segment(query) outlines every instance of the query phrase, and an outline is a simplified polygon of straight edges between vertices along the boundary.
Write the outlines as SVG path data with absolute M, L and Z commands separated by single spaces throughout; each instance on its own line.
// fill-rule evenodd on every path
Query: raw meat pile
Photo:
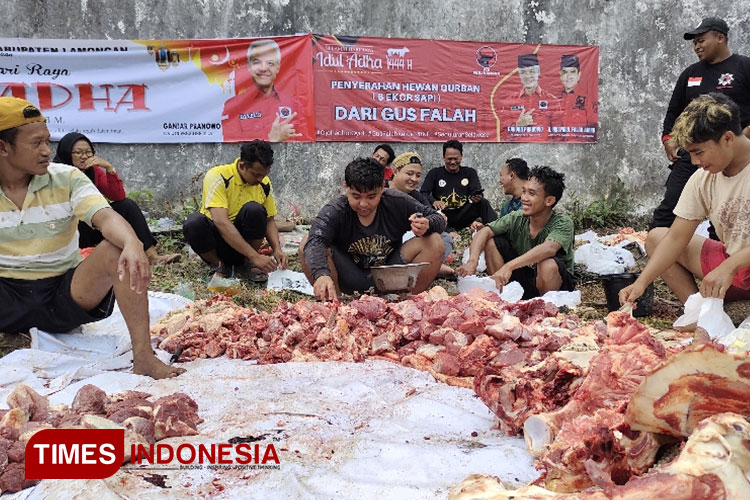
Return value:
M 125 429 L 125 462 L 130 459 L 130 444 L 148 445 L 167 437 L 193 435 L 198 434 L 197 427 L 203 420 L 197 415 L 198 405 L 188 396 L 182 393 L 176 393 L 150 401 L 151 395 L 143 392 L 128 391 L 110 396 L 94 385 L 85 385 L 77 393 L 70 408 L 65 405 L 50 406 L 48 400 L 24 384 L 19 384 L 7 398 L 9 410 L 0 410 L 0 492 L 16 492 L 36 484 L 38 480 L 24 480 L 25 445 L 34 434 L 43 429 L 60 428 L 73 429 L 77 428 L 92 429 L 102 428 Z
M 161 338 L 160 348 L 179 355 L 179 361 L 216 357 L 225 354 L 230 358 L 253 359 L 261 363 L 328 360 L 339 361 L 361 361 L 367 356 L 381 357 L 431 372 L 441 381 L 473 388 L 473 377 L 489 363 L 498 366 L 517 356 L 536 363 L 569 342 L 578 323 L 575 318 L 559 315 L 555 306 L 541 300 L 513 304 L 502 301 L 496 294 L 479 290 L 451 297 L 441 288 L 436 288 L 403 301 L 390 303 L 378 297 L 366 296 L 346 304 L 302 301 L 292 305 L 283 302 L 270 313 L 253 311 L 236 306 L 226 297 L 218 296 L 173 313 L 164 318 L 152 328 L 152 334 Z
M 515 490 L 506 489 L 495 477 L 476 475 L 471 476 L 452 489 L 448 498 L 452 500 L 484 499 L 505 500 L 641 500 L 649 499 L 680 500 L 746 500 L 750 494 L 750 425 L 745 417 L 732 413 L 722 413 L 703 420 L 692 433 L 677 458 L 665 466 L 657 468 L 642 476 L 635 477 L 623 485 L 616 485 L 572 493 L 556 493 L 534 485 Z

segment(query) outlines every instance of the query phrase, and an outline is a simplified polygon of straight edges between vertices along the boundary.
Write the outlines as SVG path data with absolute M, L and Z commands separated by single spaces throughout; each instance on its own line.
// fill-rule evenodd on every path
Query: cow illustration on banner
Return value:
M 316 137 L 320 141 L 379 141 L 442 142 L 451 138 L 472 142 L 596 142 L 598 127 L 598 47 L 591 46 L 535 45 L 523 44 L 313 35 Z

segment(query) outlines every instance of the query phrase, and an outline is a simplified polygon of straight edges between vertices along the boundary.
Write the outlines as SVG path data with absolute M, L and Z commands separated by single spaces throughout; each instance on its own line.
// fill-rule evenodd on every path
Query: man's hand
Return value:
M 278 113 L 277 113 L 268 136 L 268 140 L 271 142 L 282 142 L 287 140 L 292 137 L 299 137 L 303 135 L 300 133 L 296 133 L 294 126 L 291 122 L 296 116 L 298 113 L 294 112 L 287 118 L 282 121 Z
M 331 277 L 325 275 L 318 278 L 315 282 L 313 286 L 314 295 L 317 299 L 325 301 L 330 300 L 336 300 L 336 291 L 334 283 Z
M 492 279 L 495 281 L 497 289 L 501 291 L 504 286 L 510 281 L 512 270 L 506 263 L 498 271 L 491 275 Z
M 521 112 L 516 122 L 516 126 L 530 126 L 535 124 L 534 118 L 533 118 L 532 114 L 535 110 L 535 107 L 527 111 L 525 110 Z
M 457 269 L 457 276 L 463 277 L 471 275 L 475 275 L 477 268 L 478 264 L 478 260 L 470 257 L 468 261 Z
M 433 202 L 433 207 L 437 210 L 443 210 L 445 207 L 445 203 L 439 200 L 437 200 Z
M 126 244 L 120 254 L 118 261 L 118 276 L 120 281 L 124 281 L 125 273 L 129 273 L 130 284 L 130 288 L 139 294 L 147 290 L 147 286 L 151 278 L 151 268 L 149 260 L 142 248 L 142 244 L 138 240 L 138 244 Z
M 413 233 L 417 236 L 422 236 L 426 233 L 429 228 L 429 221 L 427 218 L 423 217 L 421 213 L 414 213 L 408 219 L 411 223 L 411 229 Z
M 471 232 L 473 233 L 478 231 L 484 227 L 484 224 L 480 221 L 475 221 L 471 223 L 470 228 Z
M 473 203 L 478 203 L 482 200 L 483 196 L 481 193 L 476 194 L 472 195 L 471 194 L 470 198 Z
M 723 299 L 728 289 L 731 285 L 735 274 L 731 269 L 727 269 L 726 266 L 721 265 L 716 268 L 704 276 L 699 290 L 702 296 L 708 298 L 718 298 Z
M 286 269 L 288 265 L 288 256 L 282 251 L 280 250 L 276 250 L 278 251 L 274 251 L 273 256 L 276 261 L 278 265 L 278 268 L 282 269 Z
M 671 139 L 668 139 L 663 142 L 664 149 L 668 159 L 671 163 L 677 161 L 680 157 L 677 150 L 679 150 Z
M 629 304 L 635 307 L 637 299 L 641 297 L 646 288 L 636 281 L 636 282 L 620 290 L 619 295 L 618 293 L 620 304 L 623 305 Z
M 255 254 L 257 255 L 249 259 L 253 266 L 258 268 L 264 272 L 269 273 L 275 271 L 277 268 L 277 261 L 270 257 L 265 255 L 259 254 Z

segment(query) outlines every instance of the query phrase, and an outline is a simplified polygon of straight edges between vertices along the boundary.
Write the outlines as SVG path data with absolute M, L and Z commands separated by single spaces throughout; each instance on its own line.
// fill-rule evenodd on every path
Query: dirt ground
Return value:
M 191 284 L 195 299 L 206 299 L 214 295 L 206 286 L 212 275 L 211 269 L 197 258 L 188 258 L 188 254 L 179 236 L 174 234 L 159 235 L 159 248 L 162 253 L 179 251 L 183 256 L 180 262 L 153 268 L 153 277 L 150 290 L 174 293 L 180 284 Z M 240 291 L 233 297 L 236 303 L 245 307 L 267 310 L 273 309 L 281 300 L 292 302 L 309 297 L 295 292 L 287 291 L 278 292 L 265 290 L 265 284 L 260 285 L 242 280 L 240 287 Z M 604 289 L 601 281 L 595 275 L 589 275 L 579 272 L 579 287 L 582 297 L 582 304 L 573 313 L 587 320 L 604 318 L 608 312 Z M 674 320 L 681 314 L 681 306 L 674 296 L 661 280 L 654 283 L 655 290 L 651 316 L 639 318 L 643 322 L 659 330 L 669 328 Z M 0 333 L 0 357 L 16 349 L 29 347 L 30 342 L 29 334 L 14 334 Z M 458 267 L 458 254 L 468 243 L 468 234 L 462 234 L 454 251 L 456 260 L 452 265 Z M 450 293 L 457 293 L 455 281 L 439 279 L 434 283 L 443 287 Z M 299 261 L 296 255 L 290 255 L 290 270 L 301 271 Z M 639 261 L 638 266 L 643 264 Z

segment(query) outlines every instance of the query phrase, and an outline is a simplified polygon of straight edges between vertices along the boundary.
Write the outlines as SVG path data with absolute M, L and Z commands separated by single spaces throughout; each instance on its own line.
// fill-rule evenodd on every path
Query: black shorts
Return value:
M 536 286 L 537 266 L 524 266 L 513 271 L 511 275 L 510 281 L 516 281 L 523 287 L 524 291 L 522 299 L 526 300 L 537 297 L 540 295 Z M 576 285 L 575 276 L 569 272 L 562 259 L 558 255 L 553 257 L 557 265 L 559 273 L 562 279 L 560 291 L 574 291 Z M 509 239 L 503 234 L 494 236 L 494 242 L 504 261 L 508 262 L 518 257 L 518 254 L 511 244 Z
M 66 332 L 83 324 L 103 319 L 111 315 L 114 307 L 114 294 L 112 288 L 100 303 L 91 311 L 85 311 L 76 304 L 71 295 L 71 284 L 75 269 L 70 269 L 64 275 L 35 280 L 0 278 L 0 301 L 3 305 L 3 313 L 0 317 L 0 332 L 10 333 L 25 332 L 34 327 L 49 332 Z

